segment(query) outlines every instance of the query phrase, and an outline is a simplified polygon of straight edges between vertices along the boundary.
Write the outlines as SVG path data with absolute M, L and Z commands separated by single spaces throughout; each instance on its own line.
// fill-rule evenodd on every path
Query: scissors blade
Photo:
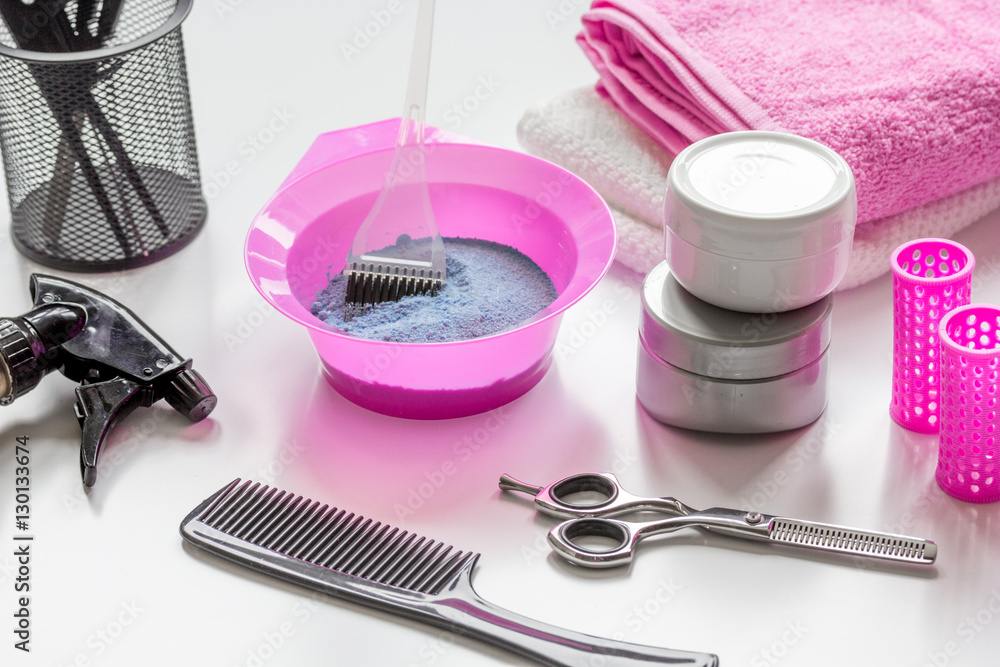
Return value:
M 768 523 L 768 539 L 772 542 L 820 550 L 909 563 L 930 564 L 935 561 L 937 554 L 937 544 L 931 541 L 888 533 L 860 530 L 833 525 L 774 516 Z

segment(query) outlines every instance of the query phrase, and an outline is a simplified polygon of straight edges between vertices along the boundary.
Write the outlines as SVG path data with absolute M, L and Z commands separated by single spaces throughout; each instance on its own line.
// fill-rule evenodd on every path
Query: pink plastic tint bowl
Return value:
M 428 128 L 428 179 L 436 219 L 443 237 L 478 238 L 510 245 L 530 257 L 551 277 L 559 296 L 551 305 L 513 330 L 468 341 L 420 344 L 373 341 L 351 336 L 316 319 L 310 311 L 317 292 L 342 270 L 356 230 L 374 202 L 389 166 L 398 127 L 397 119 L 321 135 L 253 221 L 245 243 L 245 264 L 254 286 L 277 310 L 305 327 L 319 355 L 327 380 L 339 393 L 357 405 L 382 414 L 419 419 L 453 418 L 488 411 L 516 399 L 538 383 L 550 366 L 555 338 L 563 312 L 587 294 L 610 268 L 617 238 L 612 215 L 600 196 L 582 180 L 551 163 L 517 152 L 467 143 L 452 134 Z

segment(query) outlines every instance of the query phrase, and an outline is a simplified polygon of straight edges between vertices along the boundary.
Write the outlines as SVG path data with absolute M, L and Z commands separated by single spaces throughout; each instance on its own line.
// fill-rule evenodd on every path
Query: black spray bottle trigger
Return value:
M 192 369 L 192 361 L 180 357 L 169 345 L 128 309 L 108 296 L 69 280 L 33 273 L 30 286 L 35 307 L 23 316 L 0 319 L 0 405 L 6 405 L 35 387 L 46 374 L 56 370 L 77 383 L 75 412 L 82 428 L 80 463 L 84 484 L 89 487 L 96 483 L 98 457 L 110 431 L 124 417 L 138 407 L 148 407 L 162 398 L 190 421 L 201 421 L 216 407 L 217 398 L 203 377 Z

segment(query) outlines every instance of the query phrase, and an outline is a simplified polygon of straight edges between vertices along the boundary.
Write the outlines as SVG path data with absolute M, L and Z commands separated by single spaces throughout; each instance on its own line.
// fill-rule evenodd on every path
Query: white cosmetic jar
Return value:
M 719 307 L 746 312 L 781 312 L 806 306 L 831 293 L 847 272 L 857 217 L 857 202 L 853 173 L 844 159 L 828 147 L 803 137 L 776 132 L 744 131 L 720 134 L 696 142 L 677 155 L 668 171 L 664 211 L 666 258 L 677 280 L 694 295 Z
M 679 284 L 664 261 L 650 272 L 643 283 L 637 366 L 637 398 L 649 414 L 660 422 L 689 429 L 726 433 L 767 433 L 799 428 L 815 421 L 824 411 L 827 401 L 827 371 L 833 297 L 829 295 L 806 307 L 781 313 L 748 314 L 720 308 L 694 297 Z

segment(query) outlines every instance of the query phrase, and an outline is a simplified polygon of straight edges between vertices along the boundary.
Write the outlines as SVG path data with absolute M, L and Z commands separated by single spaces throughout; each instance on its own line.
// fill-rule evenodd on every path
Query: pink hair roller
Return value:
M 940 425 L 940 344 L 938 338 L 938 324 L 951 310 L 970 303 L 972 273 L 976 262 L 972 254 L 964 245 L 945 239 L 929 238 L 910 241 L 897 248 L 890 259 L 893 276 L 893 371 L 890 413 L 894 421 L 904 428 L 922 433 L 938 433 Z
M 936 479 L 941 488 L 950 495 L 967 502 L 988 503 L 1000 500 L 1000 478 L 996 473 L 998 376 L 1000 372 L 1000 306 L 974 304 L 955 309 L 943 319 L 940 326 L 941 362 L 941 392 L 942 400 L 940 446 Z

